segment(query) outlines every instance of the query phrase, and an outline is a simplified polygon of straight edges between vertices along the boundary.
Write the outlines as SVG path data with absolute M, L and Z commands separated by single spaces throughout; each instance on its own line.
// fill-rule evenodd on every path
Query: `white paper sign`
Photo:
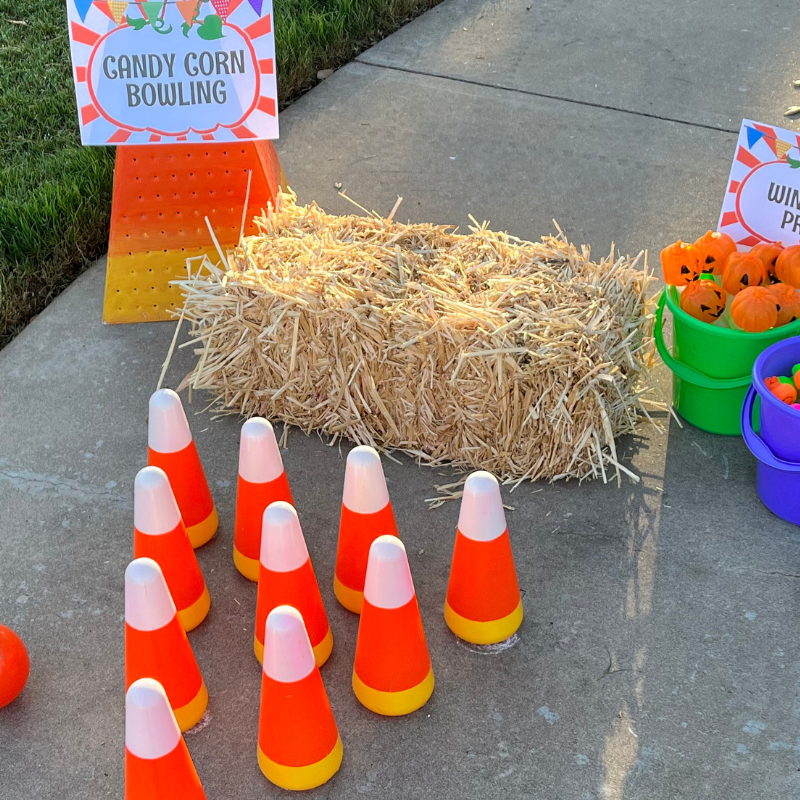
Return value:
M 178 0 L 132 3 L 122 0 L 67 0 L 73 66 L 83 145 L 160 143 L 273 139 L 278 137 L 277 94 L 271 0 Z
M 780 242 L 785 246 L 800 244 L 800 136 L 795 132 L 744 119 L 740 132 L 730 176 L 717 230 L 732 236 L 740 250 L 746 250 L 761 242 Z

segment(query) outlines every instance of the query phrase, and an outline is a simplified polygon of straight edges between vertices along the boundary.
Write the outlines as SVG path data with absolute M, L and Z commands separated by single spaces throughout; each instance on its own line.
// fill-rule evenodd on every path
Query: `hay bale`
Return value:
M 207 260 L 180 283 L 198 360 L 189 380 L 191 387 L 212 391 L 221 409 L 267 418 L 381 448 L 406 451 L 424 462 L 487 469 L 506 481 L 620 476 L 614 437 L 634 431 L 643 408 L 652 351 L 649 274 L 628 257 L 592 262 L 587 247 L 579 251 L 560 237 L 532 244 L 475 224 L 468 235 L 458 235 L 452 228 L 427 224 L 403 224 L 377 216 L 331 216 L 315 205 L 297 206 L 294 194 L 284 194 L 257 223 L 261 233 L 247 238 L 228 256 L 225 270 Z

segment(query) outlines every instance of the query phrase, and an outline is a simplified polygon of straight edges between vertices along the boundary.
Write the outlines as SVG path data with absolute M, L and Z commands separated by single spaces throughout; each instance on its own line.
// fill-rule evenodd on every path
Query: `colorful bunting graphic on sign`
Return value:
M 108 4 L 113 18 L 117 25 L 121 24 L 124 18 L 128 5 L 127 0 L 109 0 Z
M 747 127 L 747 134 L 748 148 L 752 149 L 755 144 L 759 141 L 765 136 L 764 132 L 751 127 Z
M 149 1 L 140 3 L 140 6 L 146 18 L 151 24 L 158 20 L 164 5 L 163 0 L 154 0 L 156 1 L 149 0 Z
M 261 13 L 263 4 L 263 0 L 248 0 L 251 6 L 257 15 L 261 16 Z
M 230 0 L 211 0 L 213 6 L 224 23 L 227 19 L 230 13 Z
M 111 20 L 113 17 L 109 4 L 106 0 L 94 0 L 93 5 Z
M 192 24 L 198 11 L 200 0 L 178 0 L 174 2 L 186 23 L 185 33 Z
M 779 139 L 776 139 L 775 145 L 776 149 L 776 154 L 779 159 L 783 159 L 792 147 L 793 146 L 789 143 Z
M 85 21 L 87 15 L 89 10 L 93 4 L 93 0 L 74 0 L 74 5 L 78 12 L 81 21 Z

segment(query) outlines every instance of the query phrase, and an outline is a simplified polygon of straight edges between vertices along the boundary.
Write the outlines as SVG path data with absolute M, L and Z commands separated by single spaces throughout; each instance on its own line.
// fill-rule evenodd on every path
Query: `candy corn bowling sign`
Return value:
M 277 96 L 271 0 L 186 0 L 128 3 L 122 0 L 68 0 L 69 28 L 82 140 L 85 145 L 188 142 L 230 142 L 253 139 L 274 139 L 278 137 Z
M 123 0 L 66 0 L 81 137 L 84 145 L 117 145 L 103 318 L 106 323 L 170 320 L 183 301 L 172 281 L 186 276 L 187 259 L 208 255 L 216 262 L 219 254 L 209 231 L 210 224 L 223 251 L 256 230 L 253 220 L 275 197 L 284 179 L 271 139 L 278 138 L 277 94 L 271 0 L 165 0 L 130 3 Z

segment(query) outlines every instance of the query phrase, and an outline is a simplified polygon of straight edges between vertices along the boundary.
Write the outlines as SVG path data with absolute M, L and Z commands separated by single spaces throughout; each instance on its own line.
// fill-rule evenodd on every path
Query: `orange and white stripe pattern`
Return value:
M 300 612 L 289 606 L 279 606 L 271 611 L 266 620 L 264 638 L 264 652 L 258 746 L 258 761 L 263 773 L 271 782 L 284 789 L 305 790 L 325 784 L 338 770 L 342 762 L 343 748 L 331 707 Z
M 477 644 L 497 643 L 511 636 L 520 627 L 523 617 L 523 609 L 510 540 L 498 480 L 488 472 L 478 471 L 468 477 L 464 486 L 444 612 L 446 621 L 451 630 L 462 639 Z
M 379 455 L 372 447 L 360 446 L 353 449 L 347 457 L 334 583 L 335 596 L 343 606 L 354 613 L 360 613 L 363 600 L 364 585 L 370 546 L 376 538 L 382 535 L 399 535 Z
M 373 541 L 370 550 L 352 680 L 354 692 L 362 704 L 378 714 L 393 716 L 411 713 L 426 703 L 434 690 L 434 676 L 419 609 L 404 545 L 396 536 L 384 535 Z
M 266 419 L 254 417 L 246 421 L 241 428 L 234 541 L 234 563 L 241 574 L 253 581 L 259 581 L 259 564 L 263 514 L 270 504 L 277 501 L 284 501 L 293 504 L 293 499 L 276 438 L 272 426 Z
M 141 470 L 137 475 L 134 486 L 134 558 L 151 558 L 156 561 L 161 569 L 181 622 L 187 632 L 198 626 L 205 618 L 210 607 L 210 597 L 195 554 L 187 535 L 182 518 L 165 472 L 157 467 L 150 466 Z
M 125 734 L 125 800 L 206 800 L 206 796 L 168 701 L 164 688 L 156 680 L 144 678 L 134 682 L 127 690 L 126 699 Z
M 147 677 L 156 679 L 163 687 L 181 731 L 186 731 L 200 720 L 208 705 L 208 693 L 186 633 L 178 618 L 176 609 L 161 570 L 156 562 L 148 558 L 141 558 L 130 562 L 125 573 L 125 684 L 127 689 L 138 679 Z
M 259 661 L 263 661 L 265 623 L 270 612 L 278 606 L 287 605 L 294 607 L 301 613 L 315 656 L 317 665 L 322 666 L 330 655 L 333 645 L 333 638 L 316 578 L 296 510 L 290 503 L 279 501 L 270 505 L 263 513 L 263 533 L 261 539 L 260 572 L 258 588 L 254 650 Z
M 210 540 L 216 532 L 218 525 L 218 517 L 206 478 L 179 396 L 172 390 L 160 389 L 151 396 L 149 404 L 148 431 L 148 465 L 161 468 L 167 474 L 187 531 L 192 546 L 196 548 Z

